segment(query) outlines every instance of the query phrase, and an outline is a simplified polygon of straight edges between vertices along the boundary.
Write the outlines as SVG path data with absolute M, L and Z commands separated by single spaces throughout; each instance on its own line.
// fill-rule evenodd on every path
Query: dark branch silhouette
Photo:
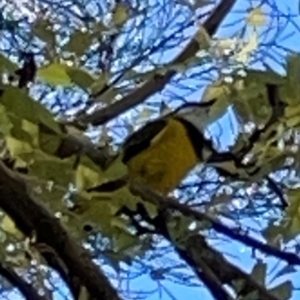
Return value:
M 90 294 L 97 299 L 110 300 L 119 300 L 121 299 L 106 277 L 99 268 L 92 261 L 90 256 L 87 251 L 82 248 L 78 243 L 74 241 L 57 219 L 35 200 L 30 194 L 27 189 L 25 181 L 17 174 L 9 169 L 1 162 L 0 165 L 0 192 L 1 196 L 0 203 L 1 208 L 14 220 L 17 227 L 27 236 L 31 236 L 35 232 L 36 244 L 44 244 L 53 249 L 64 263 L 69 273 L 80 279 L 81 285 L 85 286 Z

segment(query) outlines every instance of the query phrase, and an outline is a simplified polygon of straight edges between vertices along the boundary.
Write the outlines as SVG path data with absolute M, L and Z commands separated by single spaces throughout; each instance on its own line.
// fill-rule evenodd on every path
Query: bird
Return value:
M 215 118 L 211 112 L 211 108 L 217 100 L 213 99 L 206 102 L 194 102 L 186 103 L 173 111 L 153 121 L 148 122 L 142 127 L 127 138 L 121 148 L 122 161 L 127 167 L 128 174 L 118 179 L 109 181 L 88 189 L 87 192 L 108 192 L 116 190 L 122 187 L 133 179 L 138 179 L 151 188 L 163 195 L 167 195 L 178 187 L 182 181 L 190 172 L 195 167 L 200 163 L 208 161 L 213 162 L 234 161 L 234 156 L 230 153 L 226 153 L 220 154 L 214 149 L 212 141 L 205 137 L 204 132 L 208 125 L 214 122 Z M 227 175 L 229 173 L 220 167 L 218 167 L 223 175 Z

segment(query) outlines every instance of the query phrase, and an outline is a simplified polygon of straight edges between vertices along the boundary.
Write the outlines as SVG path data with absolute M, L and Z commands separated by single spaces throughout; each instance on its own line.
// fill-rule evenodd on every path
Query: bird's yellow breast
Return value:
M 150 147 L 142 151 L 132 158 L 127 163 L 129 176 L 133 178 L 140 178 L 148 185 L 154 189 L 164 194 L 167 194 L 175 189 L 197 163 L 198 159 L 188 135 L 185 126 L 179 121 L 175 119 L 169 119 L 165 128 L 153 139 L 152 139 Z

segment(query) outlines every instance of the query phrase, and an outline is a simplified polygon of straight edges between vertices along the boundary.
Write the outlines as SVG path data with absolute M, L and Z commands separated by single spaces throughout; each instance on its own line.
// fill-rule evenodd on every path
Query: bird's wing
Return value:
M 150 146 L 152 139 L 167 125 L 167 119 L 161 119 L 150 122 L 137 131 L 135 132 L 124 142 L 123 147 L 123 157 L 122 162 L 126 163 L 133 157 Z

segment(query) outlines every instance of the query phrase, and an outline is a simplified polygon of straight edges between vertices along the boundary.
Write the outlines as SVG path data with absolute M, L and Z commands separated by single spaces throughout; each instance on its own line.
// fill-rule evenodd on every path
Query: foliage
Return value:
M 204 275 L 209 258 L 215 266 L 222 262 L 219 281 L 230 286 L 237 297 L 244 299 L 290 299 L 295 290 L 290 274 L 299 272 L 297 266 L 300 262 L 284 255 L 285 251 L 299 254 L 297 238 L 300 229 L 299 204 L 299 92 L 300 57 L 298 53 L 279 45 L 289 34 L 288 30 L 280 30 L 279 18 L 293 26 L 294 19 L 281 12 L 277 6 L 266 1 L 262 6 L 252 6 L 246 1 L 238 1 L 244 12 L 239 14 L 240 22 L 233 22 L 231 36 L 215 37 L 215 26 L 199 16 L 218 4 L 213 1 L 176 1 L 162 2 L 116 1 L 113 5 L 96 1 L 53 2 L 41 0 L 15 7 L 17 2 L 4 2 L 0 16 L 0 33 L 4 42 L 0 47 L 0 106 L 1 160 L 27 183 L 29 194 L 58 218 L 72 238 L 86 247 L 109 276 L 113 273 L 122 278 L 134 271 L 141 274 L 146 272 L 159 287 L 164 279 L 190 287 L 204 284 L 216 299 L 224 299 L 213 292 Z M 203 164 L 197 167 L 173 194 L 183 206 L 168 206 L 177 210 L 168 216 L 168 235 L 151 224 L 156 234 L 137 235 L 138 228 L 117 213 L 125 206 L 133 211 L 142 201 L 126 187 L 111 193 L 87 193 L 87 189 L 99 184 L 126 175 L 126 169 L 118 155 L 119 147 L 125 137 L 148 121 L 188 101 L 215 101 L 210 111 L 214 123 L 205 132 L 213 141 L 221 157 L 228 147 L 239 163 L 233 162 L 226 166 L 227 170 L 239 172 L 239 178 L 223 177 L 218 174 L 219 164 Z M 71 283 L 60 277 L 59 287 L 53 283 L 57 275 L 52 272 L 53 267 L 34 243 L 35 232 L 27 238 L 15 217 L 9 214 L 0 201 L 1 213 L 1 264 L 29 277 L 36 290 L 42 289 L 48 299 L 55 299 L 53 292 L 66 284 L 75 298 L 75 293 Z M 267 259 L 253 257 L 253 269 L 245 271 L 242 263 L 234 265 L 225 253 L 219 233 L 243 243 L 253 250 L 258 249 L 267 255 Z M 271 255 L 290 265 L 276 267 L 271 282 L 269 272 L 271 264 L 268 260 Z M 154 201 L 143 201 L 147 214 L 153 218 L 159 215 Z M 120 283 L 120 293 L 127 299 L 148 296 L 141 292 L 127 291 Z M 263 239 L 265 243 L 244 242 L 245 234 Z M 18 284 L 6 277 L 0 265 L 0 274 L 10 281 L 9 291 L 15 286 L 26 296 Z M 81 282 L 79 299 L 88 299 Z M 222 228 L 213 221 L 235 225 Z M 216 136 L 221 124 L 226 130 L 220 136 Z M 232 121 L 236 132 L 229 132 Z M 296 26 L 291 29 L 297 36 Z M 92 293 L 86 285 L 87 293 Z

